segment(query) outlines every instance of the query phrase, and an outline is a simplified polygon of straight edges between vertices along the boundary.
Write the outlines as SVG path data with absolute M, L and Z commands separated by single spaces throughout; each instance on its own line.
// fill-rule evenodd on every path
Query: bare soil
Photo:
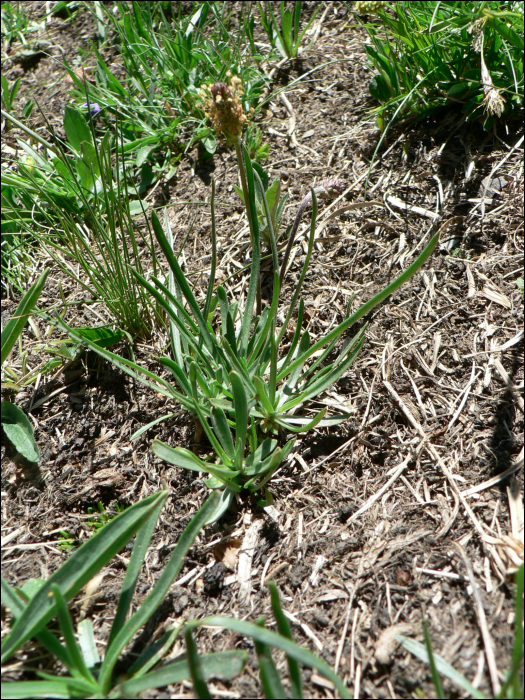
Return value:
M 523 457 L 523 334 L 523 296 L 515 282 L 523 272 L 523 176 L 521 124 L 501 122 L 490 134 L 453 112 L 387 134 L 373 159 L 381 135 L 367 111 L 376 104 L 369 94 L 362 34 L 340 3 L 333 2 L 324 16 L 318 37 L 308 55 L 274 70 L 272 89 L 284 88 L 291 112 L 279 95 L 272 98 L 259 120 L 271 154 L 264 168 L 281 179 L 290 199 L 285 216 L 289 224 L 310 186 L 328 177 L 346 181 L 342 199 L 321 205 L 319 220 L 349 203 L 366 200 L 381 203 L 335 215 L 319 233 L 304 290 L 306 324 L 312 337 L 320 337 L 341 321 L 350 297 L 354 309 L 395 278 L 411 262 L 436 230 L 442 229 L 440 246 L 420 273 L 368 316 L 365 348 L 349 372 L 313 406 L 352 414 L 339 428 L 318 430 L 298 439 L 292 455 L 271 481 L 275 509 L 267 512 L 247 501 L 200 535 L 168 597 L 130 653 L 178 622 L 218 613 L 253 620 L 271 614 L 265 579 L 277 582 L 296 640 L 335 667 L 356 698 L 408 698 L 435 695 L 428 668 L 387 637 L 397 631 L 422 641 L 423 620 L 427 617 L 434 650 L 490 697 L 498 680 L 490 677 L 473 586 L 479 591 L 499 678 L 510 666 L 513 639 L 514 573 L 523 558 L 522 467 L 506 472 Z M 203 480 L 156 459 L 149 448 L 154 437 L 189 448 L 194 445 L 194 425 L 189 414 L 139 385 L 99 358 L 86 353 L 74 367 L 15 396 L 15 402 L 29 412 L 42 457 L 37 469 L 14 460 L 8 446 L 2 445 L 2 496 L 3 574 L 12 585 L 53 573 L 67 558 L 57 534 L 63 529 L 82 542 L 90 535 L 88 508 L 100 501 L 112 512 L 117 504 L 131 504 L 168 484 L 170 495 L 159 521 L 138 587 L 137 605 L 155 583 L 181 532 L 208 494 Z M 210 259 L 210 213 L 207 205 L 179 205 L 179 201 L 209 202 L 211 174 L 217 181 L 220 280 L 238 274 L 226 284 L 234 295 L 247 287 L 248 233 L 242 206 L 232 187 L 237 181 L 235 153 L 222 147 L 211 160 L 202 161 L 196 148 L 182 161 L 175 177 L 147 195 L 154 206 L 167 205 L 172 228 L 180 242 L 194 220 L 184 251 L 187 271 L 206 270 Z M 9 82 L 23 77 L 17 109 L 31 96 L 58 130 L 69 90 L 60 61 L 63 52 L 71 63 L 81 47 L 86 61 L 95 26 L 90 15 L 80 13 L 73 22 L 55 18 L 40 36 L 63 48 L 28 65 L 8 56 L 2 68 Z M 124 551 L 104 569 L 98 588 L 72 606 L 75 616 L 91 615 L 102 650 L 130 552 Z M 200 651 L 248 648 L 251 664 L 234 683 L 213 682 L 211 691 L 219 697 L 262 697 L 252 643 L 227 631 L 202 630 L 197 637 Z M 249 598 L 240 598 L 235 554 L 249 527 L 262 524 L 253 555 Z M 6 679 L 34 679 L 34 668 L 53 670 L 52 661 L 30 646 L 11 660 Z M 69 302 L 85 293 L 54 267 L 40 303 L 44 309 L 57 299 L 59 279 Z M 153 356 L 162 353 L 167 340 L 161 333 L 150 342 L 134 346 L 136 361 L 161 372 Z M 99 324 L 105 307 L 88 305 L 67 312 L 69 325 Z M 329 683 L 305 669 L 307 697 L 335 698 Z M 283 310 L 293 293 L 305 254 L 300 244 L 285 281 Z M 171 410 L 177 414 L 131 443 L 128 437 L 141 426 Z M 188 683 L 145 694 L 151 698 L 192 696 Z M 25 351 L 38 341 L 29 325 L 21 338 Z M 2 314 L 7 319 L 18 301 L 6 298 Z M 446 697 L 461 697 L 461 693 L 445 679 Z M 35 367 L 43 358 L 29 353 L 28 364 Z M 179 638 L 169 658 L 184 651 Z M 7 633 L 9 615 L 2 615 L 2 634 Z M 36 276 L 50 260 L 35 262 Z M 32 3 L 34 14 L 43 12 L 44 3 Z M 16 130 L 2 136 L 12 146 Z M 16 349 L 9 362 L 20 370 Z

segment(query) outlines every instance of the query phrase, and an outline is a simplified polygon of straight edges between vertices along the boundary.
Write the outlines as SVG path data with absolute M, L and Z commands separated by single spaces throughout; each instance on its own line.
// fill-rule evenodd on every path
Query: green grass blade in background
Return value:
M 257 640 L 254 640 L 258 660 L 262 686 L 264 691 L 265 697 L 270 700 L 286 698 L 286 694 L 280 680 L 279 674 L 276 667 L 271 654 L 271 650 L 269 646 Z M 264 629 L 265 617 L 262 617 L 256 624 Z
M 435 667 L 438 672 L 447 677 L 460 688 L 478 700 L 486 700 L 486 696 L 474 687 L 470 683 L 462 674 L 457 671 L 441 657 L 438 655 L 434 654 Z M 396 635 L 396 639 L 401 643 L 404 648 L 425 663 L 429 663 L 429 658 L 427 650 L 425 646 L 413 639 L 405 637 L 401 635 Z
M 48 267 L 44 272 L 26 293 L 20 302 L 15 312 L 2 330 L 1 337 L 1 364 L 3 365 L 24 327 L 29 315 L 36 304 L 47 278 L 49 271 Z
M 193 623 L 191 625 L 222 627 L 259 641 L 272 647 L 280 649 L 300 663 L 308 667 L 317 669 L 322 675 L 333 683 L 342 698 L 350 699 L 350 694 L 342 681 L 327 663 L 302 647 L 274 632 L 245 621 L 221 616 L 212 616 Z
M 274 582 L 268 582 L 267 586 L 270 593 L 272 610 L 276 621 L 279 633 L 284 637 L 293 641 L 291 629 L 288 620 L 282 611 L 280 603 L 279 594 L 277 587 Z M 298 663 L 294 658 L 287 655 L 287 659 L 289 670 L 291 683 L 292 697 L 300 699 L 303 697 L 302 690 L 302 685 L 300 668 Z

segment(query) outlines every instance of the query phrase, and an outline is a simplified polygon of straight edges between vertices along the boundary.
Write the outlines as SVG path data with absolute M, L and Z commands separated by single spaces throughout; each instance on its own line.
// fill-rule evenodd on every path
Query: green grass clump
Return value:
M 370 82 L 369 91 L 382 105 L 373 111 L 378 115 L 378 125 L 383 130 L 388 120 L 421 119 L 445 107 L 460 106 L 467 122 L 481 118 L 485 129 L 489 129 L 497 118 L 518 117 L 523 105 L 523 56 L 524 40 L 523 21 L 524 17 L 523 2 L 446 2 L 424 1 L 408 2 L 403 0 L 395 3 L 354 3 L 354 9 L 360 13 L 373 10 L 375 20 L 364 23 L 371 42 L 365 46 L 370 65 L 377 73 Z

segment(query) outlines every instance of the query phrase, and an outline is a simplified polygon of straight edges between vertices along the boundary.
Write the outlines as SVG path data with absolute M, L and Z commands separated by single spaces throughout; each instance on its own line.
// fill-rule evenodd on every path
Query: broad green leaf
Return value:
M 17 451 L 27 460 L 35 463 L 39 461 L 40 455 L 38 446 L 34 438 L 32 425 L 24 412 L 13 403 L 6 401 L 1 401 L 1 416 L 2 428 L 5 434 Z
M 1 364 L 3 365 L 8 355 L 18 338 L 27 320 L 28 316 L 35 305 L 41 292 L 49 273 L 49 267 L 32 286 L 22 299 L 13 315 L 2 330 L 1 337 Z
M 87 142 L 93 146 L 92 135 L 90 129 L 83 114 L 70 105 L 66 105 L 64 113 L 64 120 L 63 125 L 70 147 L 79 155 L 81 155 L 83 142 Z
M 56 606 L 50 594 L 55 583 L 65 599 L 69 600 L 104 566 L 123 548 L 160 503 L 164 503 L 167 497 L 167 491 L 161 491 L 138 502 L 111 520 L 102 528 L 71 554 L 69 558 L 46 582 L 31 600 L 17 619 L 11 631 L 2 642 L 2 664 L 27 640 L 39 632 L 56 615 Z
M 171 684 L 179 683 L 184 680 L 190 680 L 190 672 L 187 660 L 181 660 L 167 665 L 138 678 L 126 681 L 119 686 L 122 697 L 130 697 L 150 688 L 155 688 Z M 203 676 L 206 680 L 216 678 L 223 680 L 230 680 L 240 674 L 247 660 L 247 653 L 242 650 L 227 651 L 200 655 L 200 662 Z
M 83 338 L 91 340 L 92 342 L 101 347 L 108 347 L 121 341 L 124 333 L 120 330 L 113 331 L 106 327 L 79 327 L 74 330 Z

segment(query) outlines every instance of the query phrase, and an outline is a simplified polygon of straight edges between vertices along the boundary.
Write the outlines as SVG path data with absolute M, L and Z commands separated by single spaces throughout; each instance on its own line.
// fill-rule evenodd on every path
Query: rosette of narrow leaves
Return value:
M 139 574 L 157 521 L 168 494 L 164 489 L 138 502 L 110 521 L 72 554 L 66 562 L 48 579 L 29 580 L 21 589 L 11 587 L 3 577 L 1 581 L 2 601 L 13 613 L 12 629 L 2 642 L 2 664 L 6 661 L 32 636 L 53 656 L 65 665 L 71 675 L 56 676 L 36 670 L 39 680 L 2 683 L 2 698 L 60 697 L 69 698 L 131 698 L 144 690 L 182 681 L 191 677 L 188 661 L 183 658 L 154 669 L 170 649 L 181 626 L 168 630 L 159 640 L 145 648 L 123 677 L 115 673 L 116 664 L 125 647 L 156 611 L 178 573 L 188 550 L 200 530 L 217 506 L 218 494 L 212 494 L 186 527 L 160 576 L 143 602 L 128 616 Z M 103 659 L 99 655 L 92 622 L 89 618 L 82 620 L 75 629 L 67 604 L 136 534 L 133 549 L 123 582 L 119 601 Z M 234 650 L 199 657 L 204 679 L 214 676 L 230 679 L 241 672 L 246 660 L 246 652 Z M 46 626 L 56 615 L 64 642 Z
M 301 415 L 300 409 L 340 378 L 356 358 L 363 344 L 365 327 L 347 342 L 343 337 L 348 329 L 409 279 L 427 260 L 438 241 L 438 233 L 433 237 L 416 260 L 397 279 L 351 314 L 349 306 L 343 321 L 326 335 L 313 342 L 302 328 L 304 305 L 299 299 L 313 249 L 317 211 L 316 191 L 311 188 L 312 216 L 307 255 L 283 324 L 277 328 L 280 287 L 274 226 L 264 183 L 244 148 L 249 212 L 254 212 L 251 224 L 253 247 L 249 284 L 244 307 L 229 299 L 222 285 L 215 290 L 216 240 L 213 183 L 212 188 L 212 262 L 205 301 L 198 302 L 174 253 L 169 225 L 166 235 L 156 215 L 152 214 L 153 231 L 169 265 L 167 281 L 152 275 L 150 282 L 135 270 L 134 275 L 165 312 L 170 324 L 172 356 L 156 358 L 171 372 L 174 383 L 80 337 L 59 318 L 58 325 L 142 383 L 171 398 L 189 410 L 201 425 L 215 453 L 214 461 L 206 461 L 185 450 L 154 443 L 156 453 L 181 467 L 211 474 L 208 486 L 224 488 L 222 505 L 226 508 L 235 493 L 244 488 L 252 492 L 263 488 L 273 472 L 291 449 L 291 441 L 282 448 L 276 446 L 285 433 L 309 430 L 317 426 L 330 426 L 347 418 L 347 414 L 325 417 L 326 408 L 316 414 Z M 255 310 L 260 268 L 260 233 L 256 206 L 257 196 L 262 204 L 274 262 L 273 300 L 257 315 Z M 295 333 L 290 344 L 284 347 L 283 340 L 299 301 Z M 172 414 L 171 413 L 141 428 L 133 438 Z M 213 326 L 216 311 L 219 319 Z

